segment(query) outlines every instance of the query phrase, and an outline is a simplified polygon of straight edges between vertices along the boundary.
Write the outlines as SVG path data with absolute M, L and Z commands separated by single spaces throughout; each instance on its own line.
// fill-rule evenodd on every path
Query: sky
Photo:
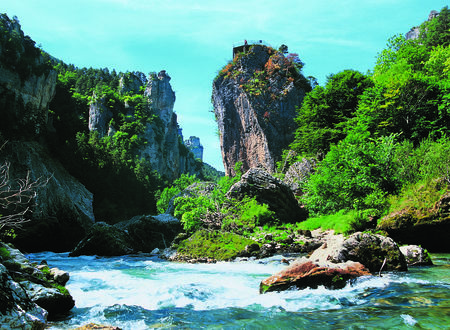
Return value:
M 397 34 L 404 34 L 427 19 L 430 10 L 439 10 L 448 4 L 446 0 L 213 0 L 0 0 L 0 12 L 7 13 L 10 18 L 17 16 L 24 32 L 46 51 L 66 63 L 81 67 L 106 68 L 122 71 L 158 72 L 165 69 L 171 77 L 171 85 L 176 94 L 175 111 L 185 139 L 191 136 L 198 136 L 204 148 L 204 161 L 223 171 L 217 125 L 215 121 L 211 102 L 212 82 L 222 67 L 232 60 L 232 45 L 244 40 L 262 40 L 276 48 L 284 44 L 305 63 L 304 75 L 316 77 L 320 85 L 324 85 L 328 75 L 347 69 L 355 69 L 364 73 L 373 68 L 377 55 L 386 45 L 387 39 Z

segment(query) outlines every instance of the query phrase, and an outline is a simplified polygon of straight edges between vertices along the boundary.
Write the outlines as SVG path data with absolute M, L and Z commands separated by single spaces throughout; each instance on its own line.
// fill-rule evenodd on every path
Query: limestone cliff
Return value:
M 141 88 L 145 88 L 144 96 L 147 101 L 147 110 L 158 117 L 145 124 L 145 131 L 141 136 L 144 141 L 138 148 L 136 152 L 139 157 L 149 160 L 153 169 L 170 180 L 176 179 L 183 173 L 198 174 L 200 169 L 196 161 L 187 148 L 182 142 L 182 138 L 179 134 L 179 128 L 176 115 L 173 110 L 175 101 L 175 94 L 170 84 L 171 77 L 163 70 L 157 74 L 152 72 L 147 79 L 136 73 L 123 75 L 120 79 L 119 92 L 131 91 L 136 92 Z M 114 135 L 118 128 L 111 124 L 111 120 L 116 116 L 115 111 L 105 106 L 105 99 L 98 97 L 94 94 L 89 111 L 89 130 L 98 132 L 100 137 Z M 136 110 L 133 105 L 125 103 L 126 115 L 132 117 L 136 116 Z
M 31 136 L 36 136 L 45 130 L 47 122 L 48 104 L 54 96 L 57 76 L 55 71 L 51 69 L 51 66 L 32 40 L 22 32 L 19 22 L 15 19 L 11 20 L 5 15 L 1 13 L 0 22 L 0 114 L 2 118 L 0 122 L 0 130 L 10 135 Z
M 222 69 L 213 84 L 212 100 L 220 136 L 221 149 L 226 175 L 234 175 L 234 165 L 241 160 L 244 170 L 255 167 L 261 166 L 270 172 L 274 171 L 277 162 L 281 157 L 282 150 L 292 142 L 295 125 L 296 107 L 301 104 L 306 91 L 310 90 L 310 85 L 300 72 L 302 64 L 295 53 L 287 55 L 263 45 L 253 45 L 247 52 L 238 54 L 232 62 Z
M 8 173 L 4 172 L 0 175 L 12 189 L 20 186 L 23 179 L 28 177 L 30 182 L 39 181 L 43 184 L 37 188 L 35 203 L 30 206 L 31 213 L 26 216 L 31 219 L 18 237 L 17 245 L 28 250 L 67 250 L 79 240 L 94 221 L 92 206 L 93 198 L 90 192 L 64 169 L 62 165 L 51 156 L 45 145 L 38 142 L 44 140 L 48 121 L 48 110 L 49 104 L 55 93 L 56 73 L 30 38 L 24 35 L 17 20 L 11 20 L 5 15 L 0 15 L 0 92 L 0 165 L 7 165 L 9 169 Z M 6 215 L 14 210 L 1 208 L 0 213 Z

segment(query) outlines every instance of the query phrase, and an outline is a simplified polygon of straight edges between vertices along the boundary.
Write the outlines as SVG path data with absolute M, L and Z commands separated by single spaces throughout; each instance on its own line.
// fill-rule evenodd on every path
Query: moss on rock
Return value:
M 246 253 L 246 247 L 251 246 L 258 243 L 250 239 L 244 237 L 240 235 L 228 232 L 214 231 L 205 230 L 204 229 L 196 232 L 189 238 L 180 242 L 177 250 L 178 254 L 178 258 L 183 260 L 205 258 L 212 258 L 216 260 L 231 260 L 241 255 Z

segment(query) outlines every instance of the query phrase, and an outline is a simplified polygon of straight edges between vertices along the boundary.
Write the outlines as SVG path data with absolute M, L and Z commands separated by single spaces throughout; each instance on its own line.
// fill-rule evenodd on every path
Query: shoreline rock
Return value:
M 47 323 L 47 319 L 52 318 L 58 315 L 63 315 L 70 311 L 75 305 L 73 298 L 64 286 L 61 279 L 57 283 L 56 278 L 61 277 L 68 280 L 69 274 L 54 268 L 50 271 L 47 265 L 34 266 L 20 251 L 0 241 L 0 326 L 3 325 L 8 328 L 33 329 L 44 329 Z
M 371 275 L 369 271 L 365 266 L 358 262 L 348 261 L 344 263 L 317 263 L 310 260 L 303 259 L 303 261 L 297 261 L 280 272 L 265 279 L 260 284 L 260 293 L 265 293 L 275 291 L 283 291 L 293 287 L 299 289 L 303 289 L 308 287 L 313 288 L 320 286 L 324 286 L 330 289 L 341 289 L 350 281 L 360 276 Z

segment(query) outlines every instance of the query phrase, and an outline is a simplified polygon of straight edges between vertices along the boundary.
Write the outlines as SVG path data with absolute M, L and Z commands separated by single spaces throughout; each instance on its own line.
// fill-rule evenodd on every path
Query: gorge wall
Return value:
M 177 117 L 173 110 L 175 95 L 170 84 L 170 77 L 164 72 L 150 74 L 148 79 L 141 73 L 113 75 L 120 80 L 114 90 L 99 79 L 102 72 L 108 70 L 80 69 L 53 58 L 35 46 L 35 42 L 23 33 L 17 18 L 11 19 L 5 14 L 0 14 L 0 194 L 8 187 L 19 190 L 25 179 L 30 183 L 37 183 L 32 187 L 36 195 L 32 202 L 15 209 L 0 203 L 0 217 L 29 208 L 25 216 L 31 220 L 16 230 L 17 237 L 13 240 L 17 247 L 31 252 L 40 250 L 67 251 L 75 246 L 96 221 L 118 221 L 111 214 L 121 218 L 119 207 L 140 214 L 149 209 L 149 201 L 154 203 L 154 193 L 159 183 L 152 184 L 146 177 L 161 177 L 166 180 L 176 179 L 183 173 L 198 174 L 203 167 L 184 144 L 178 133 Z M 100 140 L 104 137 L 113 137 L 117 131 L 123 140 L 116 139 L 114 143 L 123 143 L 125 151 L 130 151 L 121 162 L 126 164 L 126 175 L 135 177 L 120 180 L 124 174 L 113 169 L 104 170 L 103 165 L 95 162 L 115 157 L 112 153 L 121 149 L 110 149 Z M 92 90 L 106 90 L 115 95 L 122 94 L 124 102 L 115 107 L 107 103 L 110 99 L 92 94 Z M 122 122 L 132 128 L 142 124 L 144 131 L 137 136 L 130 135 L 112 119 L 119 114 Z M 82 87 L 86 94 L 73 92 L 79 87 L 77 77 L 97 79 L 94 85 Z M 138 168 L 140 158 L 148 160 L 151 166 Z M 101 184 L 105 182 L 110 182 L 117 187 L 113 192 Z M 89 143 L 95 132 L 97 141 L 96 150 Z M 99 209 L 109 210 L 110 214 L 99 218 Z M 120 186 L 124 182 L 133 182 L 136 186 Z M 134 210 L 130 205 L 129 200 L 137 200 Z M 84 144 L 78 144 L 80 135 L 85 137 Z M 89 159 L 90 156 L 98 156 L 100 151 L 103 158 Z M 57 68 L 62 66 L 69 68 L 64 72 Z M 90 72 L 91 77 L 79 72 Z M 139 175 L 147 182 L 141 183 Z M 104 194 L 99 198 L 98 190 Z M 94 183 L 92 179 L 102 178 Z M 84 83 L 91 82 L 85 78 Z
M 157 73 L 150 73 L 148 79 L 141 73 L 126 74 L 121 76 L 119 86 L 119 93 L 124 94 L 130 91 L 137 93 L 141 88 L 145 89 L 144 96 L 147 100 L 146 110 L 150 111 L 159 118 L 145 124 L 145 132 L 141 135 L 143 142 L 136 151 L 139 158 L 145 158 L 150 162 L 153 169 L 171 181 L 177 178 L 183 173 L 200 174 L 200 169 L 194 157 L 184 145 L 180 136 L 176 113 L 173 110 L 176 98 L 170 83 L 171 77 L 164 70 Z M 94 94 L 93 101 L 90 105 L 89 114 L 89 128 L 91 132 L 97 131 L 100 138 L 108 135 L 113 136 L 119 128 L 110 123 L 117 113 L 105 106 L 105 99 L 99 98 Z M 125 102 L 127 116 L 136 117 L 135 107 Z
M 244 172 L 250 168 L 261 166 L 270 172 L 275 170 L 276 164 L 281 158 L 282 152 L 293 140 L 293 135 L 295 128 L 296 107 L 300 105 L 306 92 L 311 89 L 310 84 L 300 72 L 302 64 L 295 53 L 287 55 L 270 47 L 263 45 L 253 45 L 247 52 L 237 54 L 234 60 L 222 69 L 213 84 L 212 100 L 220 136 L 221 149 L 226 175 L 234 175 L 234 165 L 241 160 Z

